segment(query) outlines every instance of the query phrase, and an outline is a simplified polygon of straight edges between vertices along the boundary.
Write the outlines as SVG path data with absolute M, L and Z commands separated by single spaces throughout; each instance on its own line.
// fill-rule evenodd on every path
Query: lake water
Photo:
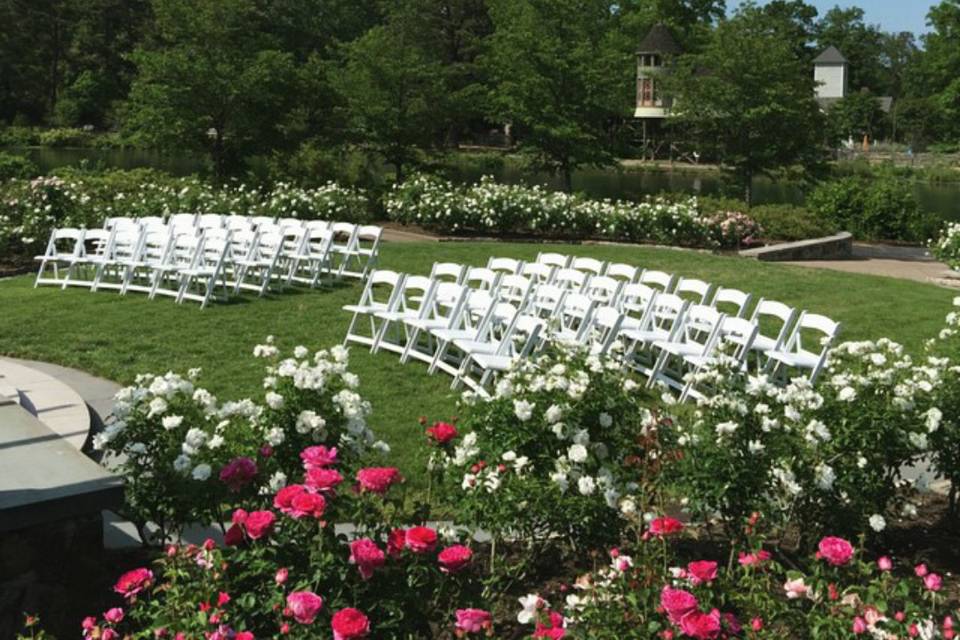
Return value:
M 724 186 L 720 174 L 711 171 L 687 170 L 586 169 L 573 174 L 573 188 L 596 198 L 604 198 L 634 200 L 666 191 L 708 195 L 722 195 Z M 123 168 L 150 167 L 166 171 L 174 175 L 188 175 L 203 171 L 206 163 L 201 159 L 182 156 L 172 156 L 137 149 L 31 148 L 10 151 L 26 155 L 44 172 L 63 166 L 76 166 L 84 163 L 91 168 Z M 923 209 L 939 214 L 943 219 L 960 220 L 960 183 L 917 183 L 913 184 L 914 192 Z M 781 181 L 760 177 L 754 180 L 753 188 L 755 203 L 760 204 L 786 203 L 802 204 L 804 200 L 804 186 L 799 182 Z M 551 176 L 531 174 L 508 166 L 493 173 L 498 180 L 507 183 L 541 184 L 549 188 L 559 188 L 559 181 Z M 459 176 L 462 180 L 479 180 L 480 174 L 466 171 Z

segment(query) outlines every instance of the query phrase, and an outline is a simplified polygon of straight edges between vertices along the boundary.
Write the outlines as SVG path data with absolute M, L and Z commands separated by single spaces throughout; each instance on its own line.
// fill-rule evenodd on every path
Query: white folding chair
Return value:
M 434 280 L 433 298 L 428 302 L 428 311 L 424 317 L 405 317 L 402 321 L 407 327 L 409 337 L 400 358 L 401 363 L 405 363 L 412 357 L 430 364 L 436 351 L 435 341 L 430 332 L 431 330 L 456 329 L 460 323 L 460 316 L 464 311 L 465 305 L 470 293 L 469 289 L 457 283 Z M 425 337 L 425 344 L 420 344 L 420 336 Z
M 534 316 L 518 314 L 506 332 L 500 339 L 490 343 L 476 343 L 468 344 L 462 340 L 454 343 L 466 353 L 460 368 L 451 384 L 451 388 L 456 389 L 460 384 L 464 384 L 481 395 L 487 396 L 486 387 L 491 381 L 495 373 L 508 370 L 516 361 L 529 357 L 541 344 L 540 336 L 545 322 Z M 479 370 L 481 376 L 475 381 L 472 374 L 475 369 Z
M 308 250 L 306 246 L 308 239 L 308 232 L 301 226 L 283 226 L 281 234 L 282 239 L 279 258 L 274 275 L 274 279 L 281 289 L 292 284 L 292 280 L 301 256 L 307 254 Z M 332 254 L 332 238 L 328 253 Z
M 652 356 L 652 344 L 656 341 L 671 340 L 682 325 L 682 319 L 690 303 L 673 294 L 655 293 L 640 318 L 636 318 L 629 324 L 625 323 L 621 330 L 621 336 L 626 346 L 624 361 L 635 370 L 648 372 L 654 363 Z
M 767 362 L 764 370 L 771 378 L 786 380 L 787 372 L 791 370 L 809 371 L 807 378 L 813 384 L 827 361 L 829 350 L 839 333 L 842 325 L 822 315 L 802 312 L 790 339 L 782 349 L 766 352 Z M 815 334 L 819 343 L 818 350 L 805 349 L 803 345 L 803 334 L 805 330 Z
M 713 307 L 700 304 L 691 304 L 680 321 L 680 329 L 667 339 L 656 340 L 651 344 L 656 356 L 654 364 L 648 371 L 641 368 L 641 373 L 646 373 L 649 377 L 647 386 L 651 388 L 658 382 L 678 390 L 683 389 L 687 357 L 703 357 L 709 354 L 718 336 L 721 324 L 725 316 Z M 669 368 L 672 363 L 674 368 Z
M 233 266 L 234 292 L 235 296 L 242 290 L 254 291 L 261 297 L 267 293 L 273 280 L 278 277 L 284 241 L 284 237 L 281 233 L 258 232 L 256 241 L 246 257 L 234 259 Z
M 357 228 L 353 238 L 352 248 L 344 253 L 342 266 L 340 276 L 365 279 L 371 269 L 376 267 L 379 259 L 379 253 L 383 229 L 375 225 L 362 225 Z
M 496 258 L 492 257 L 488 259 L 486 268 L 503 275 L 519 274 L 522 270 L 523 265 L 522 261 L 504 257 Z
M 258 237 L 258 232 L 252 230 L 252 226 L 237 230 L 231 229 L 228 225 L 229 240 L 228 254 L 225 263 L 225 276 L 228 286 L 233 289 L 233 294 L 237 293 L 236 285 L 240 276 L 238 264 L 241 261 L 251 259 L 255 254 Z
M 371 352 L 376 353 L 383 349 L 399 353 L 403 352 L 410 338 L 411 333 L 405 321 L 415 319 L 423 319 L 428 317 L 434 289 L 437 283 L 426 276 L 408 276 L 404 280 L 393 308 L 374 312 L 374 317 L 381 322 L 379 331 L 371 347 Z M 391 328 L 395 329 L 391 336 Z
M 622 281 L 626 284 L 630 284 L 636 282 L 640 274 L 640 270 L 636 267 L 625 263 L 609 263 L 603 275 Z
M 593 276 L 588 279 L 583 289 L 583 293 L 602 305 L 611 306 L 615 306 L 619 303 L 619 299 L 624 283 L 608 276 Z
M 379 333 L 379 329 L 374 314 L 380 311 L 387 311 L 394 308 L 398 297 L 402 289 L 406 276 L 393 271 L 383 270 L 375 270 L 367 280 L 357 304 L 343 306 L 342 309 L 353 314 L 343 343 L 345 345 L 351 342 L 371 347 Z M 370 330 L 368 335 L 356 332 L 358 323 L 363 318 L 367 318 Z
M 587 282 L 588 276 L 585 272 L 567 268 L 559 268 L 556 272 L 552 283 L 570 292 L 578 292 L 582 291 Z
M 550 333 L 552 338 L 560 341 L 581 343 L 590 326 L 591 318 L 594 309 L 597 305 L 596 301 L 583 294 L 569 292 L 564 297 L 558 313 L 550 325 Z
M 356 235 L 358 231 L 358 226 L 354 224 L 341 222 L 337 222 L 331 225 L 331 231 L 333 238 L 331 248 L 334 261 L 333 267 L 338 278 L 342 277 L 347 265 L 348 258 L 356 249 Z
M 205 230 L 224 229 L 224 219 L 223 215 L 212 213 L 198 215 L 195 222 L 196 229 Z
M 628 314 L 639 318 L 647 309 L 652 298 L 656 296 L 657 290 L 643 284 L 635 283 L 625 284 L 621 291 L 619 301 L 619 306 Z
M 534 315 L 543 319 L 548 320 L 556 318 L 559 313 L 565 297 L 568 291 L 554 285 L 548 285 L 544 284 L 536 287 L 532 290 L 527 300 L 526 304 L 521 310 L 521 312 L 529 315 Z
M 733 313 L 727 312 L 727 315 L 739 318 L 744 318 L 753 296 L 738 289 L 723 287 L 718 287 L 715 291 L 712 299 L 709 304 L 722 310 L 732 307 Z
M 83 247 L 80 255 L 69 264 L 61 286 L 64 290 L 68 286 L 75 286 L 92 287 L 103 265 L 111 258 L 116 231 L 103 229 L 87 229 L 83 236 Z
M 496 291 L 496 295 L 500 300 L 512 303 L 519 308 L 523 306 L 534 285 L 530 279 L 520 275 L 515 275 L 509 274 L 501 276 Z
M 546 252 L 542 252 L 537 255 L 535 262 L 563 269 L 569 267 L 572 256 L 556 253 Z
M 556 271 L 556 267 L 540 263 L 525 263 L 522 267 L 520 275 L 528 278 L 537 285 L 550 284 L 552 281 Z
M 76 261 L 80 259 L 84 251 L 84 240 L 85 230 L 77 228 L 60 228 L 52 231 L 43 255 L 35 256 L 35 260 L 40 262 L 39 268 L 35 282 L 35 288 L 41 285 L 63 285 L 63 280 L 60 275 L 60 267 L 67 269 Z M 45 272 L 48 267 L 52 268 L 53 273 L 52 277 L 45 277 Z
M 96 291 L 100 289 L 110 289 L 122 291 L 127 284 L 131 275 L 132 266 L 138 256 L 145 232 L 141 231 L 139 225 L 133 228 L 125 229 L 122 222 L 113 228 L 114 236 L 109 253 L 99 265 L 90 291 Z
M 573 269 L 588 273 L 593 276 L 599 276 L 604 274 L 605 266 L 605 262 L 589 257 L 574 257 L 569 264 L 569 267 Z
M 464 280 L 467 270 L 466 266 L 456 263 L 446 262 L 440 263 L 433 263 L 429 277 L 437 281 L 450 282 L 457 284 L 461 284 Z
M 185 233 L 181 233 L 172 237 L 168 243 L 162 260 L 152 268 L 153 274 L 153 283 L 148 297 L 152 299 L 159 295 L 172 297 L 178 299 L 181 293 L 182 281 L 181 274 L 184 270 L 199 267 L 203 257 L 203 236 L 192 235 Z
M 148 294 L 152 291 L 156 273 L 155 268 L 162 263 L 166 255 L 168 246 L 172 239 L 171 231 L 166 227 L 145 227 L 135 254 L 126 266 L 127 272 L 124 284 L 120 287 L 120 295 L 125 295 L 129 290 Z
M 469 267 L 466 271 L 461 282 L 472 289 L 491 291 L 497 287 L 501 274 L 485 267 Z
M 671 293 L 675 278 L 672 274 L 668 274 L 662 271 L 650 270 L 644 270 L 641 274 L 638 282 L 658 289 L 663 293 Z
M 181 280 L 180 291 L 176 300 L 178 304 L 186 300 L 199 302 L 203 310 L 211 300 L 228 300 L 230 292 L 226 282 L 225 267 L 230 248 L 229 238 L 205 237 L 202 244 L 202 249 L 199 253 L 199 258 L 194 266 L 183 269 L 179 272 Z M 216 294 L 218 285 L 222 291 L 222 298 L 218 298 Z
M 615 306 L 605 305 L 600 305 L 595 307 L 592 313 L 588 329 L 583 337 L 590 353 L 594 355 L 606 355 L 617 341 L 625 319 L 624 313 Z
M 686 380 L 679 397 L 679 402 L 685 402 L 688 398 L 701 399 L 703 395 L 697 388 L 699 382 L 697 376 L 704 368 L 714 364 L 717 360 L 717 351 L 729 344 L 734 345 L 733 353 L 725 354 L 742 370 L 746 371 L 746 362 L 754 341 L 758 333 L 759 327 L 747 319 L 725 315 L 720 325 L 718 334 L 709 352 L 699 355 L 684 355 L 684 361 L 690 368 L 689 373 L 685 376 Z
M 304 239 L 302 246 L 301 253 L 293 258 L 291 281 L 316 287 L 323 275 L 331 273 L 331 250 L 333 239 L 332 233 L 328 230 L 318 228 L 312 229 L 304 229 Z
M 680 277 L 672 292 L 681 297 L 685 297 L 695 304 L 708 304 L 713 289 L 713 285 L 698 279 Z
M 488 292 L 472 290 L 469 294 L 456 324 L 451 328 L 433 328 L 428 331 L 437 344 L 428 372 L 432 374 L 438 369 L 452 376 L 456 375 L 462 364 L 462 353 L 455 349 L 450 354 L 450 348 L 457 339 L 478 342 L 489 342 L 499 335 L 508 327 L 518 312 L 517 307 L 509 303 L 496 301 Z
M 750 318 L 751 322 L 759 327 L 759 331 L 752 344 L 750 350 L 756 356 L 756 370 L 760 371 L 763 367 L 763 354 L 780 350 L 793 335 L 789 332 L 796 327 L 795 320 L 797 316 L 797 310 L 780 302 L 761 298 L 758 302 Z M 776 328 L 771 333 L 770 328 Z

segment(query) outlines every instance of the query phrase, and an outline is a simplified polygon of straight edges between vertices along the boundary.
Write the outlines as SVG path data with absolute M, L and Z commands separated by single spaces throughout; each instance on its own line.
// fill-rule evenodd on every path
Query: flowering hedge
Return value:
M 362 192 L 331 183 L 317 188 L 306 189 L 280 182 L 267 191 L 240 184 L 218 188 L 194 178 L 170 178 L 154 171 L 129 171 L 117 171 L 99 175 L 77 174 L 64 177 L 49 176 L 28 180 L 11 180 L 0 184 L 0 245 L 15 254 L 42 251 L 52 228 L 63 226 L 101 227 L 105 218 L 113 216 L 161 216 L 171 213 L 188 212 L 232 214 L 319 219 L 352 222 L 366 222 L 372 219 L 368 199 Z
M 941 231 L 939 238 L 935 241 L 930 241 L 929 246 L 932 253 L 940 261 L 946 263 L 952 270 L 960 270 L 960 223 L 953 222 L 946 225 Z
M 638 203 L 604 200 L 592 200 L 576 195 L 548 191 L 540 187 L 499 184 L 486 176 L 477 184 L 461 187 L 434 177 L 418 175 L 395 187 L 384 198 L 384 209 L 390 219 L 406 224 L 416 224 L 445 233 L 467 233 L 521 234 L 570 239 L 597 238 L 616 241 L 641 242 L 700 247 L 737 247 L 755 242 L 761 233 L 760 227 L 745 214 L 725 213 L 708 216 L 701 215 L 695 198 L 674 202 L 658 198 Z

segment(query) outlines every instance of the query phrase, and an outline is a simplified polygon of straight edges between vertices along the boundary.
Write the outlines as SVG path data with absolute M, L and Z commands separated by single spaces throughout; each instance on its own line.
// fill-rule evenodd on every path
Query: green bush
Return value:
M 30 178 L 38 175 L 38 168 L 29 160 L 23 156 L 11 154 L 0 151 L 0 182 L 15 178 Z
M 39 143 L 39 137 L 38 130 L 30 127 L 18 126 L 10 126 L 8 127 L 0 128 L 0 146 L 7 147 L 23 147 L 35 145 Z
M 843 230 L 849 231 L 861 239 L 878 240 L 920 241 L 929 237 L 934 226 L 932 216 L 921 211 L 910 183 L 893 175 L 886 174 L 867 179 L 848 177 L 825 183 L 817 187 L 808 197 L 807 204 L 809 210 Z
M 811 211 L 805 208 L 787 204 L 757 205 L 750 209 L 750 215 L 764 228 L 764 237 L 767 239 L 793 241 L 819 237 L 836 232 L 836 225 Z
M 43 146 L 52 147 L 78 147 L 87 145 L 91 138 L 91 134 L 83 130 L 75 128 L 55 128 L 40 132 L 38 138 L 39 144 Z

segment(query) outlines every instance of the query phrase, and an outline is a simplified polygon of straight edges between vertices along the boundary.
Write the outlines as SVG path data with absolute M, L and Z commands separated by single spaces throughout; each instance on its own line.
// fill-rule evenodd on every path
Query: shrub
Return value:
M 785 204 L 778 205 L 758 205 L 750 208 L 750 215 L 763 229 L 763 237 L 769 239 L 791 241 L 801 240 L 819 237 L 834 233 L 838 230 L 833 223 L 803 207 Z
M 78 128 L 55 128 L 40 131 L 38 141 L 41 146 L 54 147 L 77 147 L 86 145 L 92 137 L 90 133 Z
M 31 178 L 37 175 L 38 171 L 37 167 L 29 160 L 23 156 L 10 154 L 0 151 L 0 183 L 7 180 L 17 178 Z
M 953 222 L 946 224 L 936 241 L 931 241 L 929 245 L 932 253 L 939 261 L 946 263 L 952 270 L 960 270 L 960 223 Z

